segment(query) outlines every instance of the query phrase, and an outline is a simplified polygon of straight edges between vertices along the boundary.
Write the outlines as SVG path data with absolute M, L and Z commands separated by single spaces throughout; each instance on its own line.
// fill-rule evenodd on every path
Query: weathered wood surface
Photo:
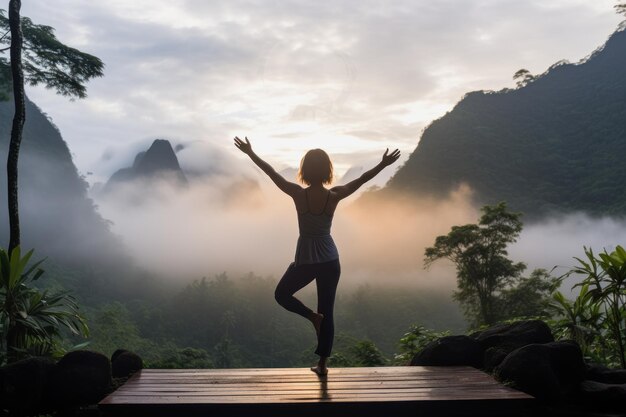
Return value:
M 380 416 L 390 412 L 395 417 L 405 415 L 446 415 L 502 415 L 503 410 L 511 416 L 533 405 L 532 397 L 497 383 L 491 376 L 470 367 L 405 367 L 347 368 L 332 368 L 326 378 L 319 378 L 308 369 L 294 368 L 165 370 L 148 369 L 138 372 L 124 385 L 100 402 L 100 408 L 109 415 L 179 415 L 270 416 L 295 415 L 302 416 L 322 414 L 326 417 L 351 413 Z

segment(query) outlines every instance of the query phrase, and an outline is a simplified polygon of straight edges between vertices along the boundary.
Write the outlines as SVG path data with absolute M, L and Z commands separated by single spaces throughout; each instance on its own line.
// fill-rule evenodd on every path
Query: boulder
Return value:
M 484 353 L 483 358 L 483 369 L 488 372 L 492 372 L 506 357 L 510 353 L 514 350 L 518 348 L 518 346 L 503 344 L 505 345 L 491 347 L 487 349 Z
M 626 369 L 611 369 L 602 365 L 596 364 L 588 364 L 587 368 L 587 372 L 586 379 L 589 380 L 600 382 L 608 384 L 626 384 Z
M 530 394 L 540 399 L 551 401 L 561 399 L 575 390 L 580 382 L 585 378 L 586 368 L 580 347 L 574 341 L 561 341 L 542 344 L 530 344 L 517 349 L 510 353 L 495 370 L 496 377 L 501 381 L 511 383 L 514 387 Z
M 492 347 L 505 347 L 512 350 L 527 345 L 532 344 L 549 343 L 555 340 L 548 325 L 541 320 L 518 321 L 510 324 L 499 324 L 482 331 L 469 335 L 479 341 L 484 351 Z
M 112 378 L 127 378 L 139 370 L 143 369 L 143 362 L 140 356 L 127 350 L 119 349 L 112 354 L 111 360 Z
M 81 405 L 94 404 L 100 401 L 104 396 L 110 392 L 112 382 L 111 373 L 111 363 L 105 355 L 95 352 L 82 350 L 67 353 L 57 364 L 58 368 L 53 387 L 53 394 L 59 408 L 63 408 Z
M 51 382 L 57 369 L 57 365 L 51 359 L 42 357 L 33 357 L 27 359 L 21 360 L 0 368 L 0 410 L 4 409 L 9 410 L 12 415 L 25 415 L 36 414 L 51 410 L 50 400 L 48 395 Z
M 543 321 L 537 320 L 531 320 L 505 324 L 497 324 L 485 330 L 469 335 L 479 341 L 484 352 L 483 363 L 483 367 L 486 371 L 491 372 L 500 364 L 509 353 L 525 345 L 536 343 L 547 343 L 555 341 L 550 329 Z
M 580 396 L 582 400 L 603 408 L 616 408 L 624 409 L 626 402 L 626 384 L 611 384 L 588 380 L 584 380 L 579 386 Z
M 468 336 L 447 336 L 438 339 L 430 343 L 421 351 L 414 356 L 410 365 L 431 366 L 472 366 L 478 368 L 482 367 L 482 360 L 483 352 L 480 343 L 475 339 Z

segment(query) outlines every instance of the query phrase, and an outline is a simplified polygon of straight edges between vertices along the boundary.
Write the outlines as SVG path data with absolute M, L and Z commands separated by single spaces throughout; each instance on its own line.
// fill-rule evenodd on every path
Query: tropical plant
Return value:
M 579 264 L 568 272 L 565 276 L 573 274 L 585 276 L 582 282 L 575 286 L 588 287 L 585 297 L 590 298 L 589 302 L 598 304 L 602 310 L 604 317 L 603 324 L 609 336 L 616 347 L 616 353 L 622 368 L 626 368 L 626 271 L 626 251 L 623 247 L 618 245 L 614 251 L 609 253 L 605 250 L 596 257 L 591 248 L 583 248 L 587 259 L 575 258 Z
M 44 272 L 40 267 L 42 260 L 28 266 L 33 250 L 29 251 L 22 258 L 19 245 L 9 255 L 4 249 L 0 249 L 0 302 L 0 331 L 2 335 L 0 345 L 8 363 L 30 354 L 35 354 L 39 355 L 49 353 L 54 347 L 55 341 L 60 338 L 63 328 L 74 334 L 88 336 L 88 328 L 85 321 L 78 311 L 78 305 L 72 296 L 66 292 L 52 294 L 47 291 L 41 291 L 29 285 L 36 281 Z
M 602 337 L 602 323 L 604 315 L 601 309 L 601 305 L 593 301 L 589 294 L 589 284 L 585 284 L 581 286 L 580 292 L 574 301 L 569 301 L 560 291 L 555 291 L 552 295 L 552 303 L 550 307 L 557 317 L 550 323 L 554 334 L 557 339 L 568 339 L 576 341 L 580 346 L 585 356 L 590 357 L 596 361 L 603 356 L 600 351 L 605 349 L 598 349 L 606 346 Z

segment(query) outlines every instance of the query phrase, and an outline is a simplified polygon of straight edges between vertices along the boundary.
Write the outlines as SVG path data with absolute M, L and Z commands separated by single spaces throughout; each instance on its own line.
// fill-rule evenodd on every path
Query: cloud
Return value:
M 527 262 L 529 269 L 542 268 L 549 270 L 554 269 L 553 275 L 558 276 L 564 274 L 578 264 L 574 257 L 585 259 L 584 247 L 592 248 L 596 254 L 605 249 L 610 252 L 618 245 L 626 246 L 626 219 L 606 217 L 595 218 L 582 213 L 554 216 L 526 225 L 518 242 L 512 246 L 510 253 L 512 257 Z M 565 280 L 561 291 L 568 293 L 572 286 L 582 278 L 579 276 L 573 276 Z
M 293 259 L 298 232 L 296 214 L 290 198 L 276 189 L 262 173 L 231 173 L 227 175 L 218 173 L 190 178 L 189 187 L 181 187 L 163 180 L 151 181 L 140 180 L 118 186 L 112 193 L 98 195 L 96 200 L 102 214 L 113 222 L 112 230 L 122 238 L 130 253 L 140 266 L 169 280 L 186 282 L 193 279 L 226 271 L 230 274 L 239 275 L 249 272 L 279 278 Z M 439 265 L 429 271 L 422 270 L 423 249 L 431 244 L 437 234 L 445 233 L 450 224 L 470 222 L 476 213 L 470 204 L 467 190 L 460 190 L 445 201 L 396 197 L 381 201 L 364 202 L 353 198 L 342 202 L 335 215 L 333 236 L 339 248 L 343 270 L 342 285 L 349 286 L 365 282 L 384 282 L 389 285 L 432 287 L 452 287 L 455 281 L 449 265 Z
M 459 2 L 401 1 L 391 3 L 344 1 L 328 3 L 301 1 L 270 2 L 177 0 L 85 2 L 78 0 L 25 3 L 23 13 L 38 22 L 55 26 L 60 39 L 102 58 L 106 64 L 105 77 L 89 83 L 89 99 L 71 103 L 43 88 L 29 89 L 30 96 L 54 119 L 72 148 L 80 170 L 98 172 L 98 160 L 105 149 L 145 138 L 168 137 L 188 141 L 203 140 L 226 150 L 228 139 L 238 133 L 253 136 L 264 154 L 284 164 L 321 141 L 330 153 L 379 150 L 381 141 L 396 143 L 408 156 L 428 122 L 441 115 L 469 90 L 513 87 L 512 74 L 523 66 L 536 74 L 562 58 L 576 61 L 590 53 L 606 39 L 621 18 L 613 13 L 611 1 L 519 2 L 512 0 Z M 356 141 L 353 132 L 363 132 Z

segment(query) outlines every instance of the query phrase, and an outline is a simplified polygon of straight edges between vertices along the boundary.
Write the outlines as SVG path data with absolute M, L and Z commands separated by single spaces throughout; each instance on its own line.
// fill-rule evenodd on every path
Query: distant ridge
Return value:
M 467 184 L 474 190 L 477 203 L 493 203 L 505 199 L 513 210 L 522 211 L 532 218 L 555 212 L 581 211 L 598 215 L 626 215 L 626 194 L 622 192 L 626 179 L 626 64 L 626 31 L 618 31 L 611 36 L 605 45 L 580 64 L 557 63 L 545 73 L 523 87 L 495 92 L 480 91 L 468 93 L 449 113 L 434 122 L 425 130 L 415 151 L 390 181 L 386 189 L 425 195 L 443 196 L 461 184 Z

